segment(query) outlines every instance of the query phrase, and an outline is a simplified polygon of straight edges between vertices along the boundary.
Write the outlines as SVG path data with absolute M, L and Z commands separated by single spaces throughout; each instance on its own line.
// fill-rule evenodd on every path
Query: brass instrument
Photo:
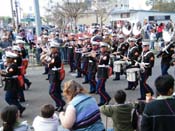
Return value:
M 1 74 L 0 76 L 0 87 L 1 89 L 4 85 L 3 80 Z
M 140 22 L 138 22 L 134 24 L 132 32 L 134 36 L 136 36 L 140 35 L 143 29 Z
M 129 36 L 131 34 L 132 30 L 132 28 L 133 28 L 131 23 L 130 23 L 128 20 L 125 24 L 124 26 L 123 24 L 122 31 L 125 36 Z
M 99 51 L 92 51 L 83 53 L 81 54 L 84 55 L 87 57 L 97 57 L 95 56 L 99 55 Z

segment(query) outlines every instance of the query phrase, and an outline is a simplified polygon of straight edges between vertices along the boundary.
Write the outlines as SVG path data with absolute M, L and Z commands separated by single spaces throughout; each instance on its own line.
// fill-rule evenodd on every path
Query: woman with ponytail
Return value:
M 30 128 L 26 121 L 20 123 L 18 122 L 19 114 L 18 109 L 15 105 L 11 105 L 6 107 L 1 111 L 1 119 L 3 122 L 3 124 L 1 128 L 0 127 L 0 131 L 30 131 Z

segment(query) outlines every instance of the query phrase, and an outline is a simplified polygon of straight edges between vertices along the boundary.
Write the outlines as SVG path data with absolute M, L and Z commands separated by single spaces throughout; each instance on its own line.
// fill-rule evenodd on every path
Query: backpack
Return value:
M 131 122 L 133 129 L 137 129 L 139 121 L 139 115 L 142 115 L 143 111 L 144 111 L 145 103 L 144 101 L 139 101 L 131 112 Z
M 139 116 L 136 108 L 134 108 L 131 113 L 131 123 L 134 130 L 137 129 L 138 117 Z

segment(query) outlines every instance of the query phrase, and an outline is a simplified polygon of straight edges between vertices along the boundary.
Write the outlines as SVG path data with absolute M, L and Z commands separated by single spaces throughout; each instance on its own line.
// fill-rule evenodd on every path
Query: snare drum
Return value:
M 113 68 L 114 72 L 116 72 L 120 73 L 122 68 L 122 64 L 123 65 L 127 62 L 123 61 L 115 61 L 114 64 L 114 70 Z
M 137 80 L 137 76 L 138 77 L 140 73 L 138 72 L 140 72 L 140 68 L 129 68 L 131 69 L 127 69 L 126 72 L 127 76 L 127 80 L 131 82 L 135 82 Z

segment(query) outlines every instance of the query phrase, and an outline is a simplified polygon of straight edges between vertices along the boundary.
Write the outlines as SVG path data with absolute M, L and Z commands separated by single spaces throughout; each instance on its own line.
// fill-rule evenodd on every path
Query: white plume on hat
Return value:
M 104 42 L 100 42 L 100 47 L 108 47 L 108 44 Z
M 21 51 L 20 47 L 18 46 L 14 46 L 13 45 L 12 50 L 17 51 Z
M 120 39 L 120 38 L 124 38 L 124 36 L 125 35 L 121 34 L 117 37 Z
M 128 40 L 128 42 L 132 41 L 136 42 L 136 38 L 133 37 L 129 37 Z
M 143 46 L 150 45 L 150 41 L 148 40 L 143 40 L 142 43 Z
M 5 56 L 10 58 L 14 58 L 18 57 L 17 54 L 14 53 L 10 51 L 6 51 L 5 54 Z
M 18 35 L 17 37 L 16 35 L 16 40 L 22 40 L 22 37 Z
M 26 42 L 22 40 L 16 40 L 16 44 L 25 44 Z
M 54 48 L 56 48 L 60 47 L 60 43 L 59 43 L 55 41 L 51 41 L 50 44 L 50 48 L 56 47 Z

